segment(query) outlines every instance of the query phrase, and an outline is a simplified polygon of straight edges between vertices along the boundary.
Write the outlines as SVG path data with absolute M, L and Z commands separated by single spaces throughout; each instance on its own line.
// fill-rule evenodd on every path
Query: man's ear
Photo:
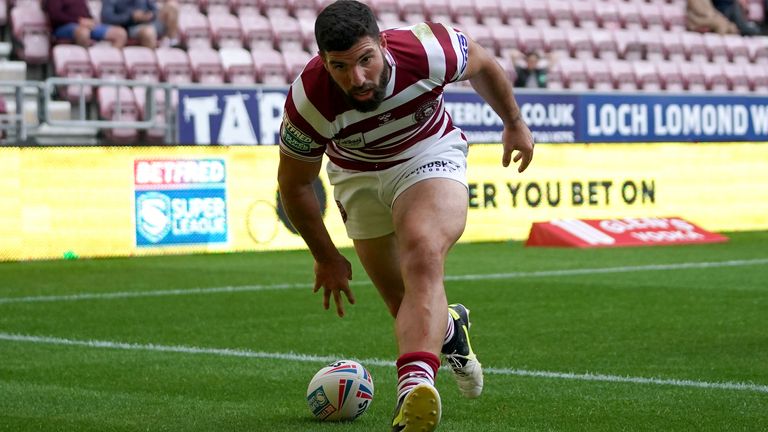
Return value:
M 379 35 L 379 42 L 381 49 L 386 49 L 387 44 L 387 40 L 386 35 L 387 34 L 381 33 Z
M 327 64 L 326 56 L 325 52 L 319 49 L 318 54 L 322 61 L 324 68 L 328 71 L 329 71 L 328 62 Z

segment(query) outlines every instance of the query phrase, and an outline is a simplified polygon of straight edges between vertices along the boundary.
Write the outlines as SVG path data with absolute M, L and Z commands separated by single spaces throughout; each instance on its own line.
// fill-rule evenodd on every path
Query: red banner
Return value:
M 728 238 L 719 234 L 707 231 L 698 226 L 679 217 L 661 218 L 588 219 L 566 219 L 547 222 L 538 222 L 533 224 L 525 246 L 550 246 L 586 248 L 591 247 L 611 247 L 704 243 L 726 242 Z

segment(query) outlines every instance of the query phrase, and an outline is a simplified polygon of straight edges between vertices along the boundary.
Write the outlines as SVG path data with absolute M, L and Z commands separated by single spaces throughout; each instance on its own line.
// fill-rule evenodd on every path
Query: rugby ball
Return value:
M 350 360 L 338 360 L 320 369 L 311 380 L 308 387 L 306 396 L 309 409 L 314 417 L 323 421 L 352 421 L 366 412 L 372 402 L 374 393 L 374 385 L 372 376 L 360 363 Z

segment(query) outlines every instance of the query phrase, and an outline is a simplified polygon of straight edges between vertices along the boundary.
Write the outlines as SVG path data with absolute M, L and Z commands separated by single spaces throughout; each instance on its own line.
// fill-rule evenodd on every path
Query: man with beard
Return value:
M 518 171 L 524 171 L 533 158 L 533 139 L 524 123 L 505 74 L 490 53 L 456 29 L 441 24 L 426 23 L 380 32 L 370 7 L 353 0 L 340 0 L 327 6 L 315 20 L 315 33 L 320 55 L 312 59 L 288 92 L 281 132 L 281 148 L 278 178 L 281 200 L 289 218 L 307 244 L 315 260 L 315 292 L 323 288 L 323 305 L 328 310 L 332 296 L 338 316 L 345 316 L 342 293 L 352 305 L 355 299 L 350 287 L 351 265 L 335 246 L 324 224 L 312 184 L 319 174 L 323 155 L 328 155 L 327 173 L 349 237 L 362 264 L 394 318 L 399 351 L 397 400 L 392 431 L 433 431 L 441 419 L 440 395 L 434 386 L 441 353 L 453 371 L 464 397 L 479 397 L 483 387 L 483 372 L 469 341 L 469 310 L 461 304 L 448 305 L 443 282 L 445 257 L 465 228 L 468 204 L 466 169 L 467 140 L 453 124 L 442 99 L 445 84 L 466 79 L 500 116 L 504 124 L 502 166 L 519 161 Z

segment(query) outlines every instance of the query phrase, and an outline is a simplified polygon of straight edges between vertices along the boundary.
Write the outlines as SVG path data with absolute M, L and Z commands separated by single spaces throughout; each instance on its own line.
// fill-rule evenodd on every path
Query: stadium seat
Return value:
M 537 52 L 541 55 L 546 47 L 545 42 L 538 27 L 527 27 L 520 27 L 516 29 L 516 38 L 519 48 L 519 50 L 526 53 Z
M 729 91 L 729 80 L 723 69 L 722 65 L 717 63 L 701 64 L 701 69 L 704 75 L 706 86 L 708 91 L 713 92 L 721 93 Z
M 301 73 L 313 56 L 303 51 L 287 51 L 282 53 L 286 68 L 287 76 L 288 80 L 291 81 L 295 80 Z
M 590 87 L 596 91 L 609 91 L 614 89 L 613 82 L 607 62 L 598 60 L 590 63 L 586 69 L 589 79 Z
M 655 66 L 662 84 L 662 88 L 666 91 L 680 93 L 685 91 L 685 81 L 677 63 L 673 62 L 657 62 Z
M 744 66 L 745 70 L 752 92 L 764 94 L 768 93 L 768 70 L 762 65 L 748 64 Z
M 665 55 L 665 58 L 669 61 L 682 62 L 686 62 L 686 52 L 685 45 L 682 39 L 682 32 L 665 32 L 662 38 L 662 42 Z
M 144 132 L 148 143 L 156 144 L 160 144 L 164 142 L 165 134 L 165 130 L 163 126 L 166 124 L 165 105 L 165 94 L 163 90 L 156 88 L 152 90 L 152 97 L 154 98 L 156 110 L 153 118 L 157 121 L 158 127 L 149 129 Z M 134 98 L 138 111 L 138 119 L 143 120 L 150 120 L 151 113 L 147 105 L 147 88 L 143 87 L 133 87 Z
M 768 37 L 760 36 L 753 36 L 755 37 L 746 38 L 745 42 L 749 51 L 750 61 L 756 64 L 768 65 Z
M 568 39 L 565 29 L 558 27 L 553 27 L 542 32 L 542 38 L 544 42 L 546 52 L 560 58 L 571 56 L 570 55 Z
M 497 26 L 491 27 L 490 31 L 495 43 L 495 53 L 501 57 L 507 57 L 511 51 L 520 51 L 520 45 L 517 40 L 517 33 L 514 27 L 503 25 L 501 26 Z
M 127 71 L 127 77 L 132 80 L 149 81 L 160 81 L 160 70 L 155 55 L 155 51 L 149 48 L 141 46 L 129 46 L 123 48 L 123 55 Z
M 97 96 L 100 118 L 106 120 L 130 122 L 139 120 L 139 111 L 134 94 L 129 88 L 123 86 L 119 87 L 119 93 L 116 86 L 100 86 L 97 92 Z M 131 128 L 110 128 L 105 131 L 105 137 L 112 142 L 118 144 L 134 144 L 138 134 L 137 129 Z
M 31 4 L 21 4 L 12 8 L 11 13 L 11 21 L 12 27 L 11 32 L 14 42 L 15 48 L 15 52 L 18 58 L 30 64 L 45 64 L 49 62 L 50 38 L 50 34 L 46 15 L 38 6 Z
M 158 63 L 161 78 L 163 82 L 181 84 L 193 82 L 193 75 L 192 70 L 187 53 L 183 49 L 164 47 L 156 49 L 156 56 Z
M 215 14 L 226 14 L 230 13 L 231 7 L 229 0 L 202 0 L 200 4 L 201 10 L 208 16 Z
M 188 49 L 195 48 L 212 48 L 212 36 L 210 31 L 208 18 L 201 13 L 190 10 L 181 10 L 179 14 L 179 29 L 182 41 Z
M 572 57 L 580 59 L 590 59 L 594 58 L 594 51 L 588 30 L 580 29 L 576 28 L 569 31 L 568 36 L 569 47 Z
M 526 26 L 528 25 L 525 10 L 522 1 L 515 1 L 511 2 L 504 0 L 499 0 L 499 4 L 501 7 L 502 13 L 505 19 L 506 24 L 513 27 Z
M 224 71 L 220 57 L 217 51 L 210 48 L 193 48 L 188 51 L 188 54 L 193 74 L 194 81 L 198 83 L 207 84 L 223 84 L 225 80 L 225 76 Z
M 673 32 L 681 32 L 685 31 L 685 2 L 676 2 L 674 3 L 666 3 L 660 4 L 659 8 L 667 30 Z
M 615 61 L 611 61 L 608 63 L 615 89 L 627 91 L 633 91 L 638 89 L 638 85 L 632 64 L 633 62 L 619 60 Z
M 687 59 L 691 62 L 705 63 L 709 61 L 708 51 L 702 34 L 694 32 L 682 32 L 681 36 Z
M 602 28 L 611 30 L 621 28 L 621 18 L 619 14 L 619 7 L 612 1 L 604 1 L 599 3 L 595 2 L 590 2 L 594 6 L 599 26 Z M 621 7 L 625 7 L 623 3 Z
M 564 77 L 564 82 L 566 83 L 566 87 L 572 90 L 585 90 L 589 89 L 589 78 L 586 71 L 585 66 L 583 61 L 578 59 L 560 59 L 553 67 L 553 69 L 558 69 L 560 74 Z
M 280 51 L 291 50 L 303 50 L 304 42 L 304 36 L 298 20 L 292 17 L 270 17 L 269 19 L 271 23 L 275 45 Z
M 665 24 L 660 7 L 660 3 L 654 2 L 643 3 L 639 9 L 644 28 L 649 31 L 660 32 L 665 30 Z
M 209 26 L 214 45 L 218 48 L 243 48 L 243 32 L 240 25 L 240 22 L 236 16 L 228 13 L 215 12 L 208 15 Z
M 637 33 L 633 31 L 629 30 L 616 29 L 611 32 L 611 34 L 616 43 L 617 57 L 628 61 L 637 61 L 643 59 L 643 48 L 637 38 Z
M 573 17 L 579 27 L 583 29 L 589 29 L 598 27 L 598 19 L 594 5 L 592 1 L 571 1 L 570 3 Z
M 398 0 L 378 0 L 370 3 L 370 5 L 375 13 L 377 18 L 383 20 L 391 19 L 395 18 L 400 19 L 401 15 L 401 12 Z M 419 1 L 419 7 L 422 5 Z
M 615 38 L 610 30 L 596 28 L 589 30 L 590 41 L 592 45 L 595 55 L 600 58 L 606 60 L 616 60 L 618 57 L 618 47 Z
M 568 0 L 549 0 L 546 2 L 550 21 L 554 27 L 562 29 L 569 29 L 575 27 L 576 23 L 572 15 L 572 11 Z
M 495 39 L 490 29 L 491 27 L 484 25 L 466 25 L 462 30 L 470 37 L 483 47 L 493 53 L 496 53 L 496 46 Z
M 494 26 L 503 24 L 506 20 L 505 16 L 498 0 L 475 0 L 475 6 L 478 17 L 482 24 L 486 26 Z
M 617 8 L 621 27 L 628 30 L 642 30 L 644 25 L 641 9 L 646 5 L 630 1 L 621 3 Z
M 749 49 L 745 40 L 746 38 L 740 35 L 731 34 L 722 36 L 730 59 L 732 63 L 746 64 L 750 62 L 750 54 Z
M 289 83 L 287 70 L 282 53 L 275 50 L 260 50 L 259 52 L 251 51 L 256 71 L 257 82 L 264 84 L 283 85 Z
M 546 1 L 538 0 L 523 0 L 523 6 L 526 19 L 530 26 L 539 27 L 550 27 L 550 19 Z
M 659 62 L 665 60 L 665 54 L 663 40 L 664 34 L 660 32 L 648 31 L 638 31 L 636 34 L 637 41 L 641 48 L 643 53 L 643 58 L 648 61 Z
M 79 78 L 93 78 L 93 67 L 86 49 L 78 45 L 58 45 L 53 48 L 52 53 L 55 72 L 56 76 L 76 79 Z M 86 86 L 72 85 L 70 86 L 64 86 L 57 89 L 60 95 L 72 103 L 78 103 L 82 95 L 87 103 L 92 100 L 93 86 Z
M 263 14 L 268 17 L 287 17 L 291 15 L 291 1 L 281 0 L 261 0 L 260 3 L 262 15 Z
M 702 70 L 702 66 L 697 63 L 687 63 L 681 66 L 680 66 L 685 85 L 687 91 L 693 93 L 702 93 L 707 91 L 707 85 L 706 78 Z
M 127 68 L 123 56 L 122 49 L 113 47 L 106 44 L 97 44 L 88 48 L 88 51 L 95 77 L 102 79 L 114 79 L 118 80 L 127 79 Z
M 293 0 L 293 4 L 292 7 L 294 16 L 298 19 L 304 18 L 314 20 L 317 16 L 318 12 L 317 7 L 315 0 Z
M 707 51 L 709 60 L 712 62 L 718 63 L 729 62 L 729 53 L 722 35 L 715 33 L 704 33 L 703 36 L 704 44 Z
M 256 81 L 256 74 L 251 53 L 243 48 L 231 47 L 229 48 L 223 48 L 219 50 L 219 54 L 224 73 L 225 78 L 227 82 L 235 84 L 254 84 Z
M 259 0 L 231 0 L 231 8 L 234 13 L 239 16 L 246 16 L 261 15 L 260 7 L 261 8 Z
M 632 62 L 632 66 L 636 83 L 641 90 L 648 92 L 657 92 L 662 90 L 663 83 L 658 73 L 654 63 L 646 61 L 639 61 L 635 62 Z
M 314 18 L 297 18 L 301 29 L 303 39 L 303 43 L 306 50 L 310 53 L 316 53 L 318 49 L 314 34 Z
M 263 49 L 272 49 L 274 46 L 273 33 L 271 24 L 267 18 L 259 14 L 254 14 L 248 13 L 246 14 L 241 14 L 238 18 L 240 22 L 242 32 L 245 44 L 252 51 Z
M 450 8 L 448 0 L 423 0 L 423 7 L 425 18 L 431 21 L 449 24 L 452 20 Z
M 449 7 L 453 22 L 463 26 L 467 24 L 478 24 L 478 18 L 476 12 L 476 8 L 473 2 L 464 0 L 448 0 Z
M 744 64 L 732 63 L 726 63 L 721 66 L 728 80 L 728 84 L 731 91 L 739 93 L 750 93 L 750 81 Z

